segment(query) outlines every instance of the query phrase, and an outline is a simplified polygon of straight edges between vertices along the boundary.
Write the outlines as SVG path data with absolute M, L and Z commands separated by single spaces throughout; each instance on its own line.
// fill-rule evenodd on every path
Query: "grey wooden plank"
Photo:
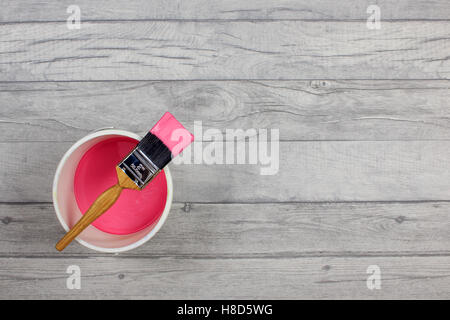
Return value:
M 450 21 L 432 21 L 384 22 L 381 30 L 368 30 L 365 21 L 350 22 L 296 21 L 233 21 L 229 22 L 199 21 L 130 21 L 126 22 L 86 22 L 80 30 L 70 30 L 60 23 L 0 24 L 0 81 L 85 80 L 132 80 L 261 79 L 448 79 L 450 71 L 448 53 L 450 49 L 449 32 Z
M 450 178 L 450 141 L 325 141 L 279 142 L 279 169 L 276 175 L 261 175 L 261 169 L 267 165 L 239 164 L 220 165 L 194 164 L 170 164 L 174 181 L 174 200 L 181 202 L 267 202 L 300 201 L 372 201 L 449 200 L 448 185 Z M 0 161 L 0 201 L 7 202 L 51 201 L 51 189 L 54 172 L 59 160 L 72 143 L 65 142 L 57 143 L 53 142 L 17 143 L 0 143 L 0 154 L 4 155 Z
M 135 259 L 93 257 L 88 259 L 60 258 L 21 258 L 13 259 L 0 257 L 0 299 L 16 298 L 21 299 L 119 299 L 248 299 L 380 299 L 448 299 L 450 295 L 450 256 L 439 257 L 415 257 L 319 258 L 255 259 Z M 66 272 L 68 265 L 78 265 L 81 270 L 81 290 L 69 290 L 66 286 L 66 279 L 70 276 Z M 381 290 L 371 290 L 367 289 L 367 268 L 372 265 L 379 266 L 381 273 Z
M 450 202 L 434 202 L 414 203 L 337 203 L 227 204 L 175 203 L 165 224 L 156 236 L 138 249 L 120 254 L 121 257 L 141 257 L 156 258 L 173 257 L 190 259 L 207 258 L 223 258 L 230 259 L 253 258 L 268 258 L 344 256 L 351 257 L 384 256 L 407 256 L 450 255 L 450 218 L 449 214 Z M 63 257 L 54 248 L 55 243 L 65 234 L 56 217 L 52 204 L 0 204 L 0 257 Z M 76 257 L 101 256 L 101 254 L 74 243 L 64 251 L 65 256 Z
M 298 0 L 249 0 L 245 1 L 231 0 L 181 0 L 171 1 L 155 0 L 151 1 L 139 0 L 130 1 L 120 0 L 99 0 L 95 1 L 79 0 L 75 2 L 81 9 L 81 19 L 88 20 L 159 19 L 289 19 L 318 19 L 322 20 L 341 19 L 367 19 L 368 15 L 366 11 L 369 5 L 377 4 L 380 8 L 382 19 L 448 19 L 450 12 L 447 0 L 435 0 L 431 2 L 426 0 L 400 0 L 396 1 L 380 0 L 376 1 L 362 0 L 342 0 L 338 2 L 331 0 L 314 1 Z M 54 2 L 46 0 L 17 0 L 4 7 L 0 13 L 0 22 L 49 21 L 65 21 L 69 15 L 65 13 L 68 6 L 75 3 L 70 0 L 65 0 Z
M 280 128 L 280 140 L 450 140 L 450 123 L 447 104 L 450 99 L 450 80 L 418 80 L 414 81 L 370 80 L 348 81 L 318 80 L 314 81 L 141 81 L 95 82 L 48 82 L 0 83 L 0 142 L 23 141 L 72 141 L 98 128 L 112 126 L 144 134 L 166 109 L 170 111 L 192 131 L 195 121 L 202 121 L 203 130 L 213 128 L 225 133 L 225 129 Z M 195 137 L 198 141 L 204 137 Z

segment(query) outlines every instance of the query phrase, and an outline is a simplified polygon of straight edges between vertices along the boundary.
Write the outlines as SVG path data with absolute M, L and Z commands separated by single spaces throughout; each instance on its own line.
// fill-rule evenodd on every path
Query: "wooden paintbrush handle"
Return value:
M 101 215 L 109 209 L 116 201 L 120 195 L 123 187 L 118 184 L 103 192 L 95 201 L 81 218 L 75 225 L 56 245 L 56 250 L 61 251 L 74 239 L 87 227 Z

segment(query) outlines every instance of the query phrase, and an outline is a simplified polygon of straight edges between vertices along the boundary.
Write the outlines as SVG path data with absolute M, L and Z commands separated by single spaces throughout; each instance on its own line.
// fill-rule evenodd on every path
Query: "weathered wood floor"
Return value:
M 86 1 L 0 0 L 0 255 L 0 299 L 117 298 L 270 298 L 450 299 L 450 5 L 448 0 L 345 1 L 267 0 Z M 194 121 L 202 121 L 204 129 L 280 128 L 280 167 L 277 175 L 263 176 L 256 165 L 172 165 L 175 202 L 166 224 L 154 238 L 137 250 L 115 255 L 94 252 L 76 243 L 60 254 L 53 246 L 64 233 L 56 218 L 51 201 L 52 178 L 60 158 L 72 143 L 97 128 L 112 126 L 143 134 L 165 109 L 171 111 L 192 130 Z M 79 265 L 83 274 L 81 290 L 66 289 L 67 266 Z M 66 25 L 68 5 L 75 4 L 81 8 L 81 29 L 69 30 Z M 367 29 L 368 5 L 375 4 L 381 8 L 381 30 Z M 368 290 L 367 267 L 377 265 L 381 272 L 381 289 Z

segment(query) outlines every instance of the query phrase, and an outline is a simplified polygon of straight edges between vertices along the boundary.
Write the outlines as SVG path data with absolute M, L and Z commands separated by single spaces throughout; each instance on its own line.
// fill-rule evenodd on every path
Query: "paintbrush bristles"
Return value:
M 156 136 L 150 132 L 138 143 L 137 148 L 145 154 L 159 169 L 163 169 L 172 159 L 172 154 L 168 147 Z

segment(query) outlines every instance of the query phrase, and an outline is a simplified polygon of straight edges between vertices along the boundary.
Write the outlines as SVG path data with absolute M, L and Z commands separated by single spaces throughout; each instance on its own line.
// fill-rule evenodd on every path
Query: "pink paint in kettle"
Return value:
M 166 150 L 171 158 L 175 157 L 194 140 L 193 135 L 187 130 L 167 111 L 150 131 L 144 139 L 149 146 L 140 146 L 141 142 L 126 138 L 118 138 L 106 140 L 90 148 L 82 158 L 75 173 L 74 184 L 74 192 L 77 203 L 81 212 L 86 212 L 97 198 L 107 189 L 117 184 L 117 176 L 116 169 L 119 163 L 124 163 L 128 155 L 139 143 L 138 148 L 151 147 L 158 144 L 152 139 L 153 135 L 163 145 L 154 149 L 146 149 L 140 153 L 139 157 L 146 157 L 145 152 L 161 154 Z M 164 200 L 167 195 L 167 188 L 164 174 L 157 173 L 145 188 L 140 187 L 140 192 L 130 189 L 124 189 L 121 197 L 102 215 L 92 222 L 93 226 L 105 232 L 116 234 L 128 234 L 136 232 L 154 223 L 161 215 L 165 206 Z M 161 163 L 157 168 L 163 168 L 169 160 L 165 155 L 163 159 L 153 158 L 156 164 Z M 132 170 L 126 165 L 122 168 L 122 164 L 118 167 L 128 171 Z M 156 166 L 148 158 L 149 166 Z M 131 172 L 137 177 L 138 172 Z
M 105 213 L 91 224 L 102 231 L 113 234 L 122 235 L 134 233 L 139 231 L 158 221 L 164 209 L 167 196 L 167 184 L 165 175 L 160 173 L 145 188 L 138 192 L 128 189 L 123 190 L 121 195 L 115 204 Z M 138 141 L 127 137 L 115 137 L 100 142 L 89 149 L 80 160 L 75 173 L 74 184 L 74 193 L 80 211 L 85 212 L 95 200 L 104 190 L 117 183 L 116 165 L 137 145 Z

